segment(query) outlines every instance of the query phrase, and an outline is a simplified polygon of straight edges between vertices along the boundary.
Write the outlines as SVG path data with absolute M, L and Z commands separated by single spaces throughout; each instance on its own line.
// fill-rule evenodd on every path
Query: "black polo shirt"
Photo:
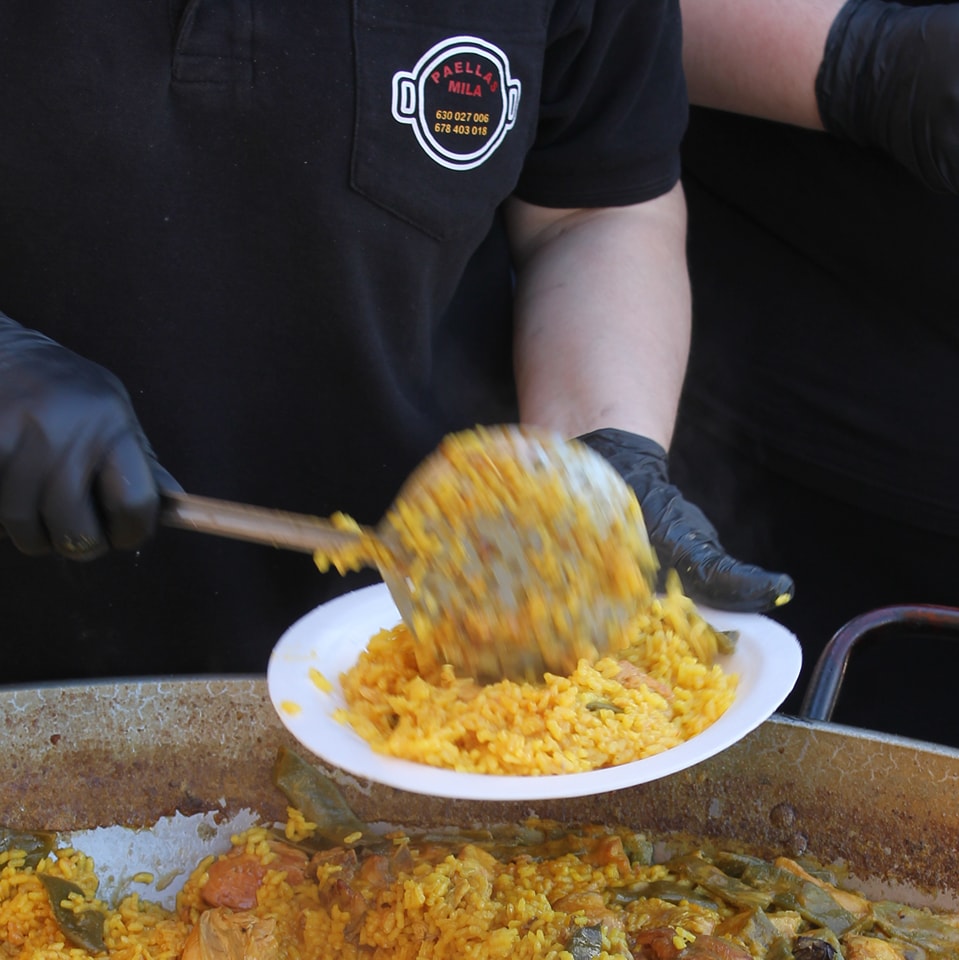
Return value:
M 161 462 L 192 492 L 323 514 L 342 509 L 369 523 L 378 519 L 406 474 L 450 429 L 516 417 L 511 361 L 510 261 L 498 207 L 513 192 L 532 203 L 561 207 L 622 205 L 654 198 L 675 184 L 686 111 L 675 0 L 398 3 L 306 4 L 156 0 L 32 3 L 3 0 L 0 11 L 0 310 L 113 370 L 124 382 Z M 145 550 L 81 565 L 24 558 L 0 543 L 6 640 L 33 640 L 50 654 L 0 671 L 0 680 L 123 673 L 261 670 L 281 629 L 347 581 L 323 582 L 309 558 L 163 530 Z

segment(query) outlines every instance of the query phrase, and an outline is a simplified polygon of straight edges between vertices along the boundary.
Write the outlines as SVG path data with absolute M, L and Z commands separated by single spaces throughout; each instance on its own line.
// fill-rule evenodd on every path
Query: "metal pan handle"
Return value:
M 815 664 L 799 713 L 801 717 L 813 720 L 829 721 L 833 714 L 852 650 L 857 643 L 884 628 L 920 626 L 936 632 L 959 633 L 959 608 L 919 604 L 882 607 L 855 617 L 839 629 L 830 640 Z

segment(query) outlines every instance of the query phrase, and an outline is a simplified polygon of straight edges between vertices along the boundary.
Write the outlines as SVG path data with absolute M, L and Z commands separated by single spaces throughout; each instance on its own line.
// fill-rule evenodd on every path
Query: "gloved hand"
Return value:
M 788 575 L 768 572 L 730 557 L 720 544 L 717 532 L 699 508 L 686 501 L 679 490 L 669 481 L 666 451 L 655 441 L 622 430 L 607 428 L 588 433 L 578 438 L 609 461 L 636 493 L 644 515 L 650 540 L 660 564 L 660 589 L 669 570 L 676 569 L 686 595 L 695 601 L 722 609 L 753 612 L 768 610 L 789 600 L 794 592 L 793 582 Z
M 158 487 L 178 489 L 178 485 L 157 462 L 140 427 L 125 389 L 112 374 L 33 330 L 26 329 L 0 313 L 0 528 L 24 554 L 39 555 L 54 551 L 70 558 L 91 559 L 112 548 L 135 548 L 154 531 L 159 504 Z
M 959 3 L 912 6 L 881 0 L 848 0 L 831 25 L 816 82 L 816 96 L 822 123 L 830 133 L 858 144 L 882 149 L 912 172 L 932 190 L 959 193 Z

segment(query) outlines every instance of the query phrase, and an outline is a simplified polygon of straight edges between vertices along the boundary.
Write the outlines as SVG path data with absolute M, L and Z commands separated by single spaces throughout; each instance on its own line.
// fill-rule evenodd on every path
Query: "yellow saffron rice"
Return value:
M 583 659 L 569 677 L 548 674 L 542 684 L 503 681 L 483 686 L 457 675 L 449 664 L 422 671 L 414 638 L 402 623 L 373 637 L 355 665 L 340 678 L 347 705 L 336 718 L 350 725 L 379 753 L 463 772 L 515 775 L 560 774 L 588 771 L 650 757 L 678 745 L 706 729 L 725 712 L 736 696 L 737 677 L 724 671 L 714 658 L 723 639 L 699 616 L 674 579 L 665 596 L 646 601 L 631 627 L 629 645 L 614 656 L 591 663 Z
M 645 928 L 666 926 L 688 939 L 712 932 L 729 913 L 641 898 L 626 906 L 606 907 L 618 890 L 670 877 L 667 867 L 652 865 L 644 854 L 649 844 L 642 835 L 595 827 L 557 831 L 552 840 L 524 849 L 496 851 L 461 840 L 446 844 L 418 841 L 399 831 L 385 838 L 378 853 L 335 849 L 292 871 L 279 856 L 275 833 L 256 826 L 234 838 L 232 853 L 197 864 L 170 911 L 131 895 L 114 907 L 96 899 L 95 864 L 84 854 L 68 849 L 35 868 L 26 866 L 17 850 L 0 860 L 0 956 L 22 960 L 80 960 L 94 955 L 119 960 L 364 960 L 569 960 L 568 947 L 576 929 L 603 920 L 604 958 L 630 960 L 629 942 Z M 70 944 L 59 927 L 38 872 L 67 878 L 84 890 L 74 909 L 101 911 L 105 952 L 94 953 Z M 215 867 L 231 860 L 260 867 L 254 901 L 247 907 L 215 906 L 208 901 Z M 237 938 L 235 954 L 198 949 L 196 930 L 205 919 L 236 923 L 246 935 Z M 309 840 L 313 830 L 301 820 L 286 831 L 294 842 Z M 531 821 L 525 833 L 537 834 L 539 824 Z M 230 901 L 228 893 L 212 897 L 215 902 Z
M 90 857 L 68 848 L 32 867 L 16 848 L 0 855 L 0 957 L 26 960 L 238 960 L 610 960 L 655 956 L 664 960 L 765 960 L 797 954 L 802 939 L 835 943 L 838 957 L 954 957 L 959 946 L 959 916 L 917 911 L 896 903 L 874 904 L 855 891 L 837 887 L 837 875 L 780 856 L 773 862 L 748 859 L 758 867 L 753 878 L 717 882 L 726 854 L 682 847 L 658 863 L 652 839 L 628 829 L 530 820 L 508 830 L 414 833 L 398 830 L 372 838 L 371 846 L 353 848 L 310 843 L 317 826 L 291 810 L 284 837 L 260 826 L 233 837 L 231 851 L 197 864 L 170 911 L 130 895 L 114 906 L 97 900 L 95 866 Z M 102 919 L 102 950 L 72 946 L 58 921 L 40 873 L 71 881 L 79 888 L 68 906 L 73 913 L 97 912 Z M 782 877 L 803 885 L 805 910 L 798 911 L 774 895 L 791 887 Z M 908 942 L 883 932 L 883 917 L 898 923 Z M 742 890 L 757 907 L 742 908 Z
M 687 741 L 718 719 L 734 700 L 737 681 L 713 661 L 721 640 L 682 594 L 675 575 L 663 599 L 651 593 L 656 565 L 638 501 L 626 485 L 588 487 L 592 471 L 613 470 L 603 460 L 567 474 L 561 467 L 578 447 L 571 440 L 551 470 L 542 471 L 517 454 L 513 433 L 503 428 L 479 428 L 448 435 L 387 515 L 385 522 L 408 564 L 400 571 L 417 600 L 404 622 L 373 637 L 356 665 L 340 678 L 347 705 L 336 717 L 353 728 L 379 753 L 463 772 L 516 775 L 559 774 L 588 771 L 650 757 Z M 335 554 L 317 553 L 318 568 L 345 572 L 368 563 L 393 569 L 387 546 L 343 514 L 334 523 L 364 535 Z M 555 674 L 526 670 L 532 682 L 517 681 L 522 672 L 504 670 L 500 652 L 517 646 L 540 651 Z M 506 563 L 491 532 L 512 526 L 521 527 L 523 556 Z M 599 596 L 593 635 L 586 635 L 577 613 Z M 511 593 L 488 572 L 499 564 L 510 574 Z M 590 497 L 608 495 L 607 508 L 596 514 Z M 523 583 L 514 582 L 517 564 L 528 574 Z M 586 485 L 574 497 L 568 486 Z

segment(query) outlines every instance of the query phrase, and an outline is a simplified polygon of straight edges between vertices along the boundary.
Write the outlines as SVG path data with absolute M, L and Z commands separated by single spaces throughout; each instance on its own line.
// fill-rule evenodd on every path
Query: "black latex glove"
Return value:
M 861 145 L 884 150 L 935 191 L 959 193 L 959 4 L 939 4 L 915 7 L 883 0 L 850 0 L 842 8 L 831 26 L 816 82 L 817 103 L 824 126 L 831 133 Z
M 53 551 L 74 559 L 91 559 L 112 548 L 136 548 L 154 531 L 159 505 L 158 486 L 175 489 L 179 487 L 156 461 L 133 410 L 127 391 L 112 374 L 33 330 L 28 330 L 0 313 L 0 528 L 24 554 L 39 555 Z
M 650 540 L 660 564 L 660 589 L 669 570 L 676 569 L 686 595 L 695 601 L 721 609 L 756 612 L 770 609 L 789 600 L 794 592 L 792 579 L 784 574 L 772 573 L 730 557 L 720 544 L 717 532 L 699 508 L 686 501 L 677 487 L 669 482 L 666 451 L 656 441 L 621 430 L 608 428 L 589 433 L 578 438 L 609 461 L 634 490 L 641 505 Z

